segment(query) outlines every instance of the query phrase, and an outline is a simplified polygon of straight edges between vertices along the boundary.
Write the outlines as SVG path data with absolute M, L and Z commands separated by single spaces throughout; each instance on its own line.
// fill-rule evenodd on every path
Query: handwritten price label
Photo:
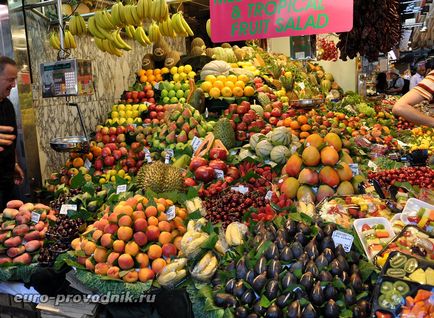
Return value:
M 197 152 L 196 151 L 200 146 L 202 143 L 202 139 L 201 139 L 196 136 L 192 139 L 191 147 L 192 145 L 193 151 L 193 152 Z
M 176 207 L 173 205 L 169 207 L 166 212 L 167 218 L 168 222 L 169 221 L 175 218 L 176 216 Z
M 165 164 L 169 164 L 170 163 L 170 159 L 173 157 L 174 153 L 172 149 L 166 149 L 165 152 L 166 150 L 165 160 Z
M 118 185 L 117 187 L 116 194 L 118 194 L 123 193 L 127 191 L 127 185 L 125 184 L 121 185 Z
M 237 187 L 231 187 L 231 190 L 234 191 L 238 192 L 242 194 L 245 194 L 249 192 L 249 189 L 247 187 L 243 186 L 239 186 Z
M 40 219 L 41 216 L 42 215 L 36 212 L 32 212 L 31 217 L 31 222 L 36 223 L 38 223 Z
M 337 230 L 333 232 L 332 237 L 335 247 L 339 246 L 337 245 L 342 245 L 342 246 L 347 253 L 350 252 L 354 239 L 355 238 L 351 235 L 347 233 L 340 231 Z
M 88 158 L 87 157 L 84 164 L 85 168 L 87 168 L 89 170 L 90 169 L 92 165 Z
M 358 175 L 359 173 L 359 169 L 358 164 L 349 164 L 349 166 L 352 171 L 353 175 Z
M 61 208 L 59 214 L 67 215 L 67 212 L 70 211 L 77 211 L 77 205 L 71 204 L 65 204 L 61 205 Z
M 217 169 L 213 170 L 215 171 L 215 177 L 218 179 L 224 179 L 224 172 L 221 170 Z
M 272 191 L 268 191 L 265 196 L 265 200 L 266 200 L 270 201 L 272 197 L 273 193 Z
M 146 159 L 147 163 L 151 163 L 152 161 L 152 160 L 149 150 L 146 148 L 144 148 L 145 156 L 145 161 Z

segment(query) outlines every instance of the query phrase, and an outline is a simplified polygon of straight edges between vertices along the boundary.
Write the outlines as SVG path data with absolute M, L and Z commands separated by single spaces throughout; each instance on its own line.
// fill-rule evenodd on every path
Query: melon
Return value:
M 270 142 L 274 145 L 281 145 L 288 146 L 291 142 L 291 134 L 287 128 L 283 126 L 276 128 L 272 131 L 272 132 L 270 136 Z
M 262 118 L 263 116 L 264 111 L 262 107 L 262 106 L 255 104 L 256 105 L 251 105 L 250 108 L 254 110 L 258 116 Z
M 265 158 L 269 157 L 272 149 L 273 149 L 273 145 L 267 140 L 262 140 L 258 142 L 255 148 L 256 154 L 261 158 Z
M 273 148 L 270 153 L 270 159 L 274 162 L 279 164 L 283 164 L 287 161 L 291 154 L 290 150 L 286 147 L 282 145 L 278 145 Z
M 260 133 L 255 133 L 257 134 L 253 134 L 250 138 L 249 143 L 253 150 L 254 149 L 255 149 L 259 141 L 266 138 L 266 136 Z

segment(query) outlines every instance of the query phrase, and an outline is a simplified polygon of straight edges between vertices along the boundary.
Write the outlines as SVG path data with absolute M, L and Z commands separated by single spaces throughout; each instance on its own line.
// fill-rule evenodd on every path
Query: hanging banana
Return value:
M 151 44 L 152 43 L 146 34 L 142 26 L 140 26 L 136 28 L 134 36 L 135 40 L 145 47 Z
M 50 46 L 57 50 L 60 50 L 61 46 L 60 45 L 60 40 L 57 32 L 51 32 L 49 39 Z
M 160 32 L 159 28 L 155 21 L 153 21 L 149 27 L 148 33 L 149 35 L 149 39 L 154 43 L 158 42 L 158 39 L 159 41 L 161 35 Z
M 128 51 L 132 49 L 130 45 L 129 45 L 121 38 L 120 33 L 120 29 L 118 29 L 112 32 L 113 43 L 117 48 L 122 49 Z

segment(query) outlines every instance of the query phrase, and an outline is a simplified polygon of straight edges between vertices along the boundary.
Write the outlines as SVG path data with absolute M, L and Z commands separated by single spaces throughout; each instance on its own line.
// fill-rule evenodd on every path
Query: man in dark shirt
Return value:
M 8 201 L 14 198 L 14 184 L 18 185 L 22 183 L 24 179 L 24 175 L 23 171 L 16 160 L 16 143 L 17 129 L 15 113 L 13 105 L 7 97 L 15 84 L 18 72 L 15 61 L 7 57 L 1 56 L 0 59 L 0 210 L 2 212 Z

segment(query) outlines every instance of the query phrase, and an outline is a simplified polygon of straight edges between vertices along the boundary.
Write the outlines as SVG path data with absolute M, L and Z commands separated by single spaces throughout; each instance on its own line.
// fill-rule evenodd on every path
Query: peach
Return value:
M 23 201 L 19 200 L 12 200 L 8 202 L 7 201 L 6 207 L 9 208 L 14 209 L 18 209 L 24 204 Z
M 95 243 L 91 241 L 86 241 L 85 245 L 82 248 L 82 249 L 87 256 L 91 256 L 94 252 L 96 248 L 97 247 Z
M 94 254 L 93 256 L 96 262 L 105 262 L 107 259 L 108 254 L 106 249 L 103 247 L 97 247 L 94 252 Z
M 29 241 L 38 239 L 42 238 L 41 232 L 36 230 L 31 232 L 30 232 L 26 234 L 25 233 L 24 240 Z
M 72 239 L 71 246 L 74 250 L 79 250 L 81 249 L 80 245 L 81 241 L 80 238 L 75 238 L 73 241 Z
M 146 282 L 154 278 L 155 274 L 153 270 L 149 268 L 141 268 L 138 273 L 139 280 L 142 282 Z
M 155 273 L 159 274 L 166 265 L 166 261 L 165 260 L 161 258 L 156 258 L 158 259 L 153 260 L 152 265 L 152 269 Z
M 0 264 L 2 264 L 12 262 L 12 258 L 9 257 L 5 255 L 1 255 L 0 258 Z
M 45 223 L 43 221 L 39 221 L 36 225 L 35 223 L 34 229 L 38 231 L 42 231 L 45 227 Z
M 127 243 L 125 247 L 125 253 L 130 255 L 133 256 L 137 255 L 140 249 L 138 244 L 136 242 L 132 241 L 131 241 Z
M 4 244 L 5 247 L 16 247 L 22 243 L 22 241 L 21 237 L 17 236 L 16 237 L 12 237 L 5 240 L 3 244 Z
M 20 205 L 19 212 L 23 212 L 30 211 L 34 210 L 34 205 L 31 203 L 26 203 L 21 206 Z
M 158 225 L 158 226 L 160 230 L 161 231 L 165 231 L 170 232 L 172 229 L 170 223 L 167 221 L 160 221 Z
M 25 252 L 25 247 L 22 245 L 18 247 L 12 247 L 7 250 L 7 256 L 13 258 L 22 254 Z
M 108 255 L 107 259 L 107 263 L 110 265 L 116 264 L 115 263 L 119 257 L 120 255 L 121 254 L 116 252 L 112 252 Z
M 161 232 L 159 236 L 159 238 L 158 240 L 160 244 L 170 243 L 172 240 L 172 236 L 170 232 Z
M 109 223 L 111 224 L 107 224 L 104 228 L 104 233 L 115 234 L 117 232 L 118 228 L 119 228 L 117 224 L 115 224 Z
M 33 252 L 39 249 L 42 245 L 41 241 L 35 240 L 27 242 L 25 245 L 24 244 L 26 252 Z
M 131 216 L 132 216 L 133 212 L 134 211 L 132 207 L 124 204 L 119 204 L 114 208 L 113 213 L 124 214 Z
M 94 225 L 97 229 L 103 231 L 106 225 L 110 223 L 109 222 L 108 219 L 102 219 L 100 220 L 95 222 Z
M 139 219 L 144 219 L 146 217 L 144 212 L 140 210 L 139 211 L 135 211 L 133 212 L 133 216 L 132 216 L 134 221 L 135 221 Z
M 156 207 L 152 206 L 148 206 L 145 210 L 145 214 L 148 218 L 152 216 L 156 217 L 158 212 Z
M 320 160 L 320 154 L 317 148 L 313 146 L 309 146 L 305 148 L 302 153 L 302 159 L 303 163 L 307 166 L 316 166 L 319 164 Z
M 133 222 L 132 218 L 128 215 L 122 215 L 118 220 L 118 225 L 121 226 L 126 226 L 131 227 L 133 223 Z
M 116 224 L 117 224 L 119 216 L 119 212 L 114 212 L 110 214 L 108 218 L 109 223 Z
M 129 241 L 133 236 L 133 231 L 131 227 L 123 226 L 119 227 L 119 228 L 117 232 L 117 238 L 125 241 Z
M 135 197 L 131 197 L 126 200 L 125 204 L 131 207 L 131 208 L 135 208 L 138 203 L 139 199 Z
M 107 272 L 109 268 L 109 265 L 105 263 L 97 263 L 95 266 L 95 273 L 98 275 L 107 275 Z
M 134 226 L 134 231 L 146 231 L 148 224 L 146 220 L 147 219 L 141 218 L 136 220 L 135 219 Z
M 149 246 L 147 253 L 150 259 L 156 259 L 161 257 L 162 253 L 162 249 L 159 245 L 155 244 Z
M 131 268 L 134 267 L 134 261 L 131 255 L 127 254 L 121 254 L 118 259 L 118 263 L 119 267 L 123 270 L 126 270 Z
M 134 241 L 141 247 L 145 245 L 148 241 L 147 235 L 143 232 L 135 232 L 133 236 Z
M 159 221 L 157 217 L 153 216 L 152 216 L 147 219 L 148 225 L 153 225 L 158 226 Z
M 121 278 L 126 282 L 131 283 L 137 282 L 136 281 L 138 280 L 139 276 L 138 272 L 135 271 L 135 270 L 131 270 L 133 271 L 130 271 Z
M 29 226 L 26 224 L 21 224 L 16 226 L 15 226 L 12 232 L 14 234 L 12 235 L 16 235 L 20 236 L 25 234 L 29 232 Z
M 101 230 L 98 229 L 96 230 L 92 233 L 92 239 L 97 242 L 103 235 L 105 233 Z
M 157 219 L 158 219 L 159 223 L 158 226 L 162 221 L 166 221 L 168 220 L 167 215 L 167 214 L 163 212 L 161 213 L 160 214 Z
M 125 242 L 121 240 L 115 240 L 113 243 L 113 251 L 120 253 L 123 253 L 125 248 Z
M 143 207 L 144 209 L 143 204 L 142 202 L 139 202 L 136 207 L 136 210 L 139 211 L 143 211 Z
M 150 241 L 157 241 L 159 237 L 160 233 L 160 231 L 158 227 L 154 225 L 149 225 L 147 229 L 146 234 L 149 242 Z
M 111 248 L 113 243 L 113 235 L 109 233 L 104 233 L 106 234 L 103 234 L 100 240 L 100 242 L 102 246 L 107 248 Z
M 165 243 L 167 244 L 163 244 L 162 249 L 162 255 L 166 258 L 170 258 L 177 255 L 177 249 L 175 245 L 171 243 Z
M 149 263 L 149 258 L 147 254 L 145 253 L 138 253 L 135 257 L 135 259 L 140 268 L 143 268 L 148 267 Z
M 182 236 L 179 236 L 175 238 L 173 243 L 179 251 L 181 248 L 181 244 Z
M 107 276 L 114 278 L 120 278 L 119 275 L 120 270 L 119 267 L 115 266 L 112 266 L 108 268 L 107 272 Z
M 9 219 L 15 219 L 19 212 L 17 209 L 11 208 L 5 208 L 3 211 L 3 217 Z
M 91 271 L 93 271 L 95 267 L 95 266 L 91 260 L 91 258 L 86 258 L 85 260 L 85 264 L 84 264 L 86 268 L 87 269 Z
M 13 259 L 13 263 L 18 263 L 25 264 L 27 265 L 31 263 L 32 259 L 31 255 L 29 253 L 25 253 L 23 254 L 18 256 L 14 258 Z

